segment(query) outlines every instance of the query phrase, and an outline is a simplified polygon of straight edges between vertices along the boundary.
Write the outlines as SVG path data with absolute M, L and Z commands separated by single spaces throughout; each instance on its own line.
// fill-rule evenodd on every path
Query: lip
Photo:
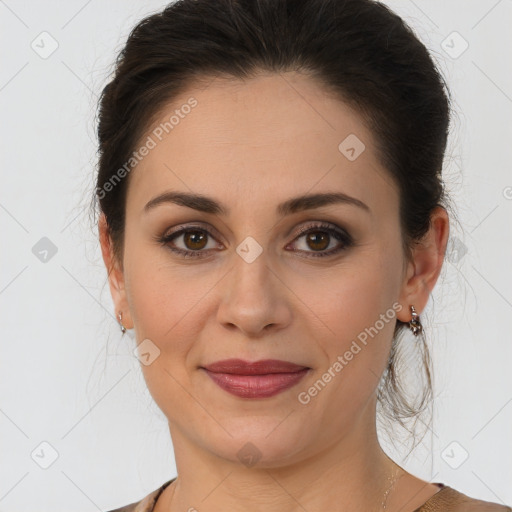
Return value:
M 254 362 L 249 362 L 239 359 L 230 359 L 217 362 L 201 367 L 217 385 L 229 393 L 242 398 L 264 398 L 276 395 L 297 384 L 308 372 L 310 368 L 285 361 L 268 359 Z

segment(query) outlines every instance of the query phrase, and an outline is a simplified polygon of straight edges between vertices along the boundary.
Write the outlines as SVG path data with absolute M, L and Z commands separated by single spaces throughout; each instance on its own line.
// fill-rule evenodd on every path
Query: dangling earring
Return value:
M 422 331 L 423 329 L 419 316 L 416 312 L 416 311 L 413 305 L 410 306 L 412 318 L 409 322 L 409 327 L 411 330 L 414 336 L 418 336 Z
M 122 333 L 123 335 L 126 331 L 126 329 L 122 322 L 122 314 L 121 311 L 118 315 L 119 322 Z

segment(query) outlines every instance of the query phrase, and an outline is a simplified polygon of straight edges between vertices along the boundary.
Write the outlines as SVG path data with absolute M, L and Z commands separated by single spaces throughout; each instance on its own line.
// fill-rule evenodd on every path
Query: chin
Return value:
M 312 435 L 310 440 L 307 436 L 304 421 L 298 421 L 294 414 L 282 413 L 278 415 L 270 415 L 255 417 L 241 417 L 227 421 L 223 421 L 223 426 L 233 436 L 231 437 L 223 430 L 219 438 L 207 437 L 203 438 L 203 444 L 208 444 L 208 450 L 223 458 L 249 468 L 274 468 L 290 464 L 300 459 L 300 453 L 304 454 L 313 443 L 316 436 Z

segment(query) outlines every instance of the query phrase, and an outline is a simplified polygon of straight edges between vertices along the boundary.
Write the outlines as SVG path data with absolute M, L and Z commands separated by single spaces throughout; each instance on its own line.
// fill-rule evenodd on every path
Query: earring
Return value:
M 409 323 L 409 327 L 411 330 L 414 336 L 418 336 L 422 331 L 423 329 L 419 316 L 416 312 L 416 311 L 413 305 L 410 306 L 412 318 L 410 322 Z
M 123 335 L 126 331 L 126 329 L 122 322 L 122 314 L 121 311 L 118 315 L 119 322 L 122 333 Z

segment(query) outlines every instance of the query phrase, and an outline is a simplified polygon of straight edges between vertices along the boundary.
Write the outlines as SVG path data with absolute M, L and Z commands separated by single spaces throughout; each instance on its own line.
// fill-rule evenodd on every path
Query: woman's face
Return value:
M 406 289 L 408 274 L 402 251 L 397 187 L 376 157 L 374 141 L 358 115 L 303 74 L 262 75 L 244 82 L 215 79 L 206 89 L 189 89 L 167 108 L 141 141 L 149 150 L 131 173 L 127 198 L 123 270 L 114 297 L 126 327 L 133 327 L 142 353 L 142 368 L 151 394 L 168 419 L 174 443 L 180 440 L 234 462 L 250 452 L 268 467 L 309 457 L 343 438 L 348 439 L 356 428 L 373 428 L 376 386 L 385 367 L 397 317 L 404 321 L 410 319 Z M 203 368 L 213 362 L 235 358 L 252 362 L 267 359 L 283 360 L 310 368 L 296 384 L 270 396 L 240 397 L 219 386 Z M 147 204 L 167 192 L 200 195 L 204 200 L 178 204 L 168 201 Z M 317 194 L 340 194 L 352 199 L 332 201 L 294 199 Z M 159 239 L 183 229 L 188 230 L 163 243 Z M 194 258 L 175 251 L 189 251 Z M 257 376 L 245 379 L 256 383 Z

